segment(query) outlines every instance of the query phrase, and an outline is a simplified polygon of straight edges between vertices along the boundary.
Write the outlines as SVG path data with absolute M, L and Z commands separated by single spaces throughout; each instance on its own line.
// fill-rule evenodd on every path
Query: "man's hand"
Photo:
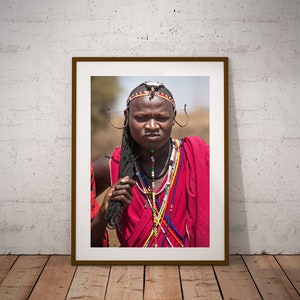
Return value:
M 124 208 L 131 204 L 132 196 L 132 188 L 135 184 L 135 180 L 132 179 L 127 176 L 123 178 L 121 178 L 110 188 L 108 190 L 104 198 L 103 204 L 101 205 L 101 209 L 103 209 L 103 211 L 106 211 L 108 204 L 109 201 L 117 201 L 122 202 Z

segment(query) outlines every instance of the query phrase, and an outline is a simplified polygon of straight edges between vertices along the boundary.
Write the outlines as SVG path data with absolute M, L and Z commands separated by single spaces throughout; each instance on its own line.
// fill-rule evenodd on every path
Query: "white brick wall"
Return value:
M 164 0 L 100 1 L 32 1 L 2 0 L 0 4 L 0 229 L 0 253 L 70 253 L 71 155 L 71 57 L 79 56 L 228 56 L 229 62 L 230 200 L 230 253 L 300 253 L 300 247 L 300 87 L 299 41 L 300 37 L 300 4 L 299 0 L 227 1 Z

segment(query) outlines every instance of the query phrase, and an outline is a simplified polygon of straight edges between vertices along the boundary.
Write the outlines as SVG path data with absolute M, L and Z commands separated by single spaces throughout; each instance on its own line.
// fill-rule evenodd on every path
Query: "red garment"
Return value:
M 96 187 L 95 183 L 93 166 L 91 163 L 91 175 L 90 182 L 91 186 L 90 201 L 91 210 L 90 215 L 90 220 L 92 221 L 97 214 L 100 208 L 100 207 L 97 200 L 96 199 Z M 107 230 L 106 232 L 102 242 L 102 246 L 105 247 L 109 247 L 109 238 Z
M 91 163 L 91 172 L 90 176 L 91 176 L 90 180 L 91 188 L 90 198 L 91 204 L 91 212 L 90 216 L 91 220 L 92 221 L 97 214 L 100 206 L 99 205 L 96 199 L 96 189 L 94 175 L 93 165 Z
M 159 230 L 157 241 L 158 247 L 209 247 L 209 176 L 209 148 L 207 144 L 198 137 L 187 137 L 181 140 L 180 152 L 181 154 L 177 175 L 175 179 L 173 187 L 170 191 L 164 218 L 163 230 Z M 147 201 L 145 196 L 135 185 L 132 190 L 133 195 L 131 204 L 123 210 L 121 221 L 121 231 L 117 230 L 118 237 L 122 247 L 143 247 L 153 228 L 152 211 L 150 206 L 144 207 Z M 110 162 L 111 183 L 112 185 L 118 180 L 119 174 L 120 147 L 115 149 Z M 158 196 L 158 200 L 161 205 L 164 196 L 164 192 Z M 150 240 L 148 247 L 154 246 L 153 236 Z

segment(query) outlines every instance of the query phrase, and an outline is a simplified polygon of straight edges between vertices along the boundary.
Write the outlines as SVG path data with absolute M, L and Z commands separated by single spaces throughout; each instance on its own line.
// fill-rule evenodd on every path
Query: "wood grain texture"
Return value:
M 14 263 L 18 257 L 19 256 L 13 255 L 8 255 L 10 256 L 2 255 L 0 257 L 0 285 L 3 280 Z
M 180 282 L 179 270 L 178 266 L 146 266 L 145 277 L 145 283 L 144 300 L 150 300 L 169 299 L 171 300 L 182 299 L 181 287 Z
M 2 282 L 0 286 L 0 299 L 3 300 L 8 299 L 19 300 L 27 299 L 39 277 L 48 258 L 47 256 L 20 256 L 12 267 L 7 275 Z
M 275 257 L 276 259 L 279 263 L 281 267 L 284 271 L 295 288 L 297 289 L 298 293 L 300 293 L 300 256 L 298 255 L 276 255 Z
M 247 266 L 264 300 L 265 299 L 299 299 L 299 296 L 294 288 L 290 282 L 285 275 L 281 268 L 278 264 L 273 256 L 262 255 L 260 256 L 245 256 L 244 259 Z
M 143 286 L 144 270 L 144 266 L 112 266 L 111 268 L 107 290 L 105 299 L 143 299 Z
M 215 266 L 214 268 L 224 299 L 237 299 L 235 300 L 244 299 L 261 299 L 261 297 L 241 257 L 239 256 L 230 257 L 229 266 Z
M 76 267 L 71 265 L 71 261 L 69 256 L 51 256 L 40 278 L 31 295 L 29 299 L 34 300 L 40 300 L 44 299 L 55 300 L 65 299 L 75 271 Z
M 14 261 L 13 257 L 0 257 L 1 269 L 6 270 L 6 274 L 0 286 L 0 300 L 17 299 L 52 299 L 56 300 L 65 299 L 69 300 L 82 299 L 163 299 L 255 299 L 300 299 L 300 295 L 296 288 L 299 282 L 299 261 L 300 255 L 286 256 L 262 256 L 231 256 L 229 266 L 144 266 L 140 265 L 134 266 L 71 266 L 70 256 L 52 256 L 48 260 L 48 256 L 20 256 Z
M 110 268 L 109 266 L 78 266 L 73 280 L 68 294 L 66 300 L 76 299 L 104 299 L 107 285 L 109 276 Z
M 222 299 L 220 293 L 218 286 L 217 280 L 216 280 L 212 266 L 180 266 L 180 275 L 182 287 L 183 295 L 183 299 L 209 299 L 213 300 Z

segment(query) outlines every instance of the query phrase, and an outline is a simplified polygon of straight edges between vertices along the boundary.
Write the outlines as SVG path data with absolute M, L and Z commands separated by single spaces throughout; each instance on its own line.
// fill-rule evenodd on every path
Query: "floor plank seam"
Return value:
M 280 263 L 277 259 L 276 255 L 273 256 L 275 260 L 279 266 L 280 268 L 283 272 L 288 280 L 291 284 L 293 288 L 294 288 L 298 295 L 299 297 L 300 295 L 300 291 L 297 290 L 296 286 L 295 286 L 290 278 Z
M 40 272 L 39 276 L 37 276 L 36 280 L 28 296 L 28 298 L 29 300 L 35 288 L 39 281 L 39 280 L 43 273 L 50 259 L 51 255 L 44 255 L 47 256 L 47 259 L 45 263 Z
M 105 300 L 107 295 L 109 282 L 110 279 L 112 266 L 110 264 L 109 268 L 109 272 L 107 277 L 107 281 L 104 294 L 104 298 Z
M 75 266 L 75 269 L 71 280 L 67 290 L 65 299 L 67 299 L 72 285 L 74 279 L 77 271 L 78 270 L 78 266 Z
M 14 261 L 9 270 L 10 271 L 19 259 L 20 257 L 20 255 L 17 255 L 17 257 Z
M 145 287 L 146 281 L 145 283 L 146 273 L 146 265 L 144 265 L 143 274 L 143 300 L 144 300 L 145 296 Z
M 262 295 L 260 290 L 251 272 L 250 273 L 250 269 L 249 269 L 247 264 L 245 260 L 244 261 L 244 256 L 242 255 L 240 256 L 243 261 L 244 264 L 254 284 L 262 300 L 263 299 L 264 299 L 263 295 Z
M 220 295 L 223 300 L 224 298 L 223 293 L 221 287 L 218 277 L 215 270 L 215 266 L 213 265 L 211 266 L 215 277 L 215 279 L 217 283 Z
M 183 300 L 184 299 L 184 295 L 182 282 L 181 275 L 180 265 L 178 265 L 178 270 L 179 278 L 181 293 L 181 299 Z

